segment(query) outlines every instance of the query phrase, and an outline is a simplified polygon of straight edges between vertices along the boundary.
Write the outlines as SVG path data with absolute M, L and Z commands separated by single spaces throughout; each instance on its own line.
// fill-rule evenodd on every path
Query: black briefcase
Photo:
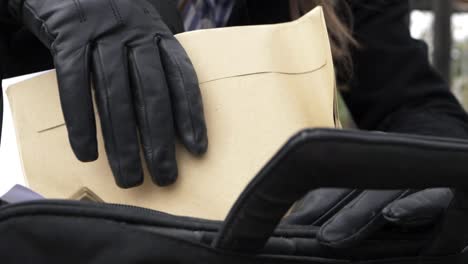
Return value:
M 120 205 L 66 201 L 41 201 L 0 206 L 0 264 L 18 263 L 93 263 L 141 263 L 260 264 L 287 264 L 292 263 L 317 264 L 344 263 L 431 264 L 468 263 L 468 253 L 465 248 L 468 244 L 468 156 L 468 142 L 464 141 L 380 133 L 320 129 L 304 131 L 293 137 L 257 175 L 240 196 L 224 222 L 220 222 L 173 216 L 146 209 Z M 441 221 L 433 228 L 410 233 L 377 234 L 360 244 L 348 249 L 329 248 L 318 243 L 316 236 L 317 229 L 312 227 L 292 226 L 278 224 L 294 202 L 302 197 L 307 191 L 320 187 L 383 189 L 449 187 L 454 189 L 455 198 Z

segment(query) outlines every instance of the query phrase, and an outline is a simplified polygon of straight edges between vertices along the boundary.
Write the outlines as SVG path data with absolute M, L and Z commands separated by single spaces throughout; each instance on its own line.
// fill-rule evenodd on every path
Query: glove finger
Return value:
M 171 96 L 175 123 L 178 134 L 184 144 L 191 153 L 199 155 L 206 152 L 208 145 L 207 131 L 205 122 L 202 98 L 196 73 L 191 62 L 182 46 L 174 37 L 160 36 L 156 37 L 160 51 L 166 74 Z
M 394 201 L 407 195 L 409 191 L 397 191 L 391 190 L 387 191 L 367 190 L 362 192 L 359 196 L 352 201 L 325 223 L 321 227 L 318 234 L 318 240 L 325 245 L 337 248 L 341 248 L 350 247 L 368 237 L 371 233 L 380 228 L 386 223 L 382 213 L 383 208 Z
M 177 175 L 177 166 L 175 154 L 175 136 L 170 97 L 166 81 L 163 67 L 161 63 L 159 52 L 156 45 L 150 41 L 148 45 L 134 47 L 129 49 L 129 61 L 133 91 L 135 100 L 135 106 L 144 154 L 151 175 L 154 182 L 161 186 L 166 186 L 175 182 Z
M 308 193 L 302 200 L 298 202 L 289 215 L 284 218 L 283 223 L 285 224 L 300 225 L 309 225 L 320 226 L 359 194 L 361 191 L 348 189 L 331 189 L 324 188 L 314 190 Z
M 416 226 L 421 226 L 434 223 L 449 205 L 453 198 L 453 193 L 450 189 L 442 188 L 437 188 L 435 189 L 428 189 L 417 192 L 394 202 L 383 209 L 383 214 L 387 221 L 403 226 L 411 227 Z
M 57 53 L 54 59 L 56 70 L 62 109 L 68 133 L 69 140 L 76 157 L 81 161 L 86 162 L 97 160 L 98 156 L 95 119 L 92 98 L 90 82 L 90 50 L 88 45 L 84 47 L 73 51 L 62 51 Z
M 127 55 L 123 48 L 119 47 L 114 43 L 99 42 L 93 52 L 94 78 L 97 101 L 106 150 L 111 168 L 113 172 L 117 185 L 123 188 L 128 188 L 140 185 L 143 180 L 143 176 L 141 162 L 139 154 L 139 148 L 136 123 L 132 101 L 132 96 L 129 86 L 128 74 L 126 61 Z

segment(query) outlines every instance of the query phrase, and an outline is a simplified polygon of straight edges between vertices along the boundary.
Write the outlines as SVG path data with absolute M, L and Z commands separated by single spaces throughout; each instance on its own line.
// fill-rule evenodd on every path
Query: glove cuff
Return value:
M 24 3 L 25 0 L 9 0 L 8 3 L 8 9 L 9 13 L 12 17 L 14 19 L 21 23 L 22 19 L 22 11 Z

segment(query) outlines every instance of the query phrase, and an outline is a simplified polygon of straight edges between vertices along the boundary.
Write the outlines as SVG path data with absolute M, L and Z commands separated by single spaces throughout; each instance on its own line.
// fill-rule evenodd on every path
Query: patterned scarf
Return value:
M 180 9 L 184 20 L 184 26 L 187 31 L 210 28 L 221 27 L 225 26 L 227 23 L 231 14 L 235 1 L 233 0 L 179 0 L 179 11 Z

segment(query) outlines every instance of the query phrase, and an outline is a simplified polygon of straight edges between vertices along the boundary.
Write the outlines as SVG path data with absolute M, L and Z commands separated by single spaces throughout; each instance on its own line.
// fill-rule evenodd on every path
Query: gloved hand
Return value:
M 420 191 L 405 190 L 399 191 L 358 190 L 340 189 L 318 189 L 312 191 L 301 200 L 293 209 L 290 215 L 285 218 L 283 223 L 287 224 L 310 225 L 319 226 L 318 239 L 322 244 L 337 248 L 343 248 L 350 247 L 362 241 L 386 225 L 391 224 L 404 230 L 433 224 L 448 206 L 454 196 L 450 189 L 428 189 Z
M 187 55 L 161 18 L 154 5 L 145 0 L 9 0 L 9 9 L 11 14 L 22 23 L 49 48 L 54 58 L 59 86 L 61 103 L 71 146 L 78 159 L 82 161 L 92 161 L 98 158 L 95 121 L 90 82 L 94 84 L 96 99 L 109 161 L 117 183 L 120 187 L 127 188 L 139 185 L 143 181 L 138 132 L 142 145 L 142 149 L 154 182 L 162 186 L 174 183 L 178 174 L 175 156 L 175 134 L 178 134 L 182 142 L 192 154 L 203 154 L 207 148 L 207 136 L 201 96 L 195 71 Z

